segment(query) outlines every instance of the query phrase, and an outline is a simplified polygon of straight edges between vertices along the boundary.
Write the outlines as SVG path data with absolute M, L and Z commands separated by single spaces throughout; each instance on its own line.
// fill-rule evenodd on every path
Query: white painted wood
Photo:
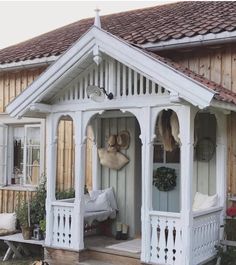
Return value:
M 124 65 L 122 65 L 122 89 L 121 96 L 126 96 L 126 89 L 127 85 L 126 81 L 127 79 L 126 70 L 126 66 Z
M 144 93 L 143 89 L 144 91 L 143 86 L 143 75 L 140 74 L 139 76 L 140 78 L 139 88 L 140 87 L 139 91 L 139 95 L 141 95 L 142 96 L 144 94 L 143 91 Z
M 138 74 L 135 70 L 133 73 L 134 73 L 134 96 L 137 96 L 138 92 L 138 81 L 137 76 L 138 78 Z
M 216 255 L 216 247 L 219 243 L 220 237 L 219 239 L 220 232 L 219 234 L 220 228 L 220 216 L 223 208 L 217 208 L 213 211 L 206 211 L 201 214 L 195 215 L 193 221 L 192 233 L 193 239 L 192 247 L 193 257 L 192 264 L 196 265 L 201 263 Z
M 121 65 L 117 60 L 117 68 L 116 75 L 117 81 L 116 79 L 117 94 L 118 99 L 121 95 Z
M 93 181 L 92 179 L 93 190 L 96 190 L 101 189 L 101 167 L 98 156 L 98 149 L 101 145 L 101 120 L 98 118 L 96 118 L 93 123 L 93 128 L 94 136 L 92 160 L 94 162 L 92 163 Z
M 217 124 L 217 137 L 216 146 L 217 144 L 216 151 L 216 187 L 217 193 L 219 196 L 220 201 L 219 199 L 220 206 L 226 207 L 225 206 L 226 190 L 227 170 L 227 129 L 226 116 L 222 113 L 218 113 L 216 114 Z
M 152 142 L 153 138 L 152 127 L 153 127 L 152 120 L 152 113 L 151 108 L 146 108 L 142 110 L 142 120 L 140 123 L 141 128 L 142 146 L 142 205 L 142 247 L 141 260 L 145 262 L 149 262 L 150 260 L 151 233 L 151 225 L 149 216 L 149 212 L 152 208 L 152 187 L 153 165 L 153 146 Z M 145 123 L 145 128 L 143 127 Z
M 84 243 L 83 239 L 84 233 L 84 198 L 83 193 L 84 195 L 85 175 L 85 143 L 84 143 L 86 135 L 86 129 L 87 125 L 84 121 L 84 117 L 82 112 L 76 112 L 73 117 L 75 134 L 75 162 L 76 160 L 75 167 L 75 201 L 73 219 L 74 224 L 73 229 L 73 233 L 75 237 L 75 240 L 73 245 L 74 249 L 80 250 L 84 248 Z
M 100 65 L 100 87 L 105 87 L 104 80 L 104 60 Z
M 55 247 L 66 248 L 75 249 L 76 243 L 76 235 L 74 232 L 74 230 L 77 225 L 75 222 L 74 213 L 74 208 L 75 210 L 74 204 L 64 202 L 63 205 L 58 205 L 55 202 L 53 206 L 52 205 L 53 219 L 53 227 L 52 242 L 52 246 Z
M 132 69 L 130 68 L 128 68 L 128 95 L 131 96 L 132 94 L 132 86 L 133 82 L 132 77 Z
M 96 28 L 92 28 L 74 45 L 62 56 L 58 59 L 57 63 L 53 64 L 50 68 L 27 89 L 22 92 L 20 96 L 9 105 L 8 104 L 7 111 L 13 116 L 19 116 L 23 114 L 31 103 L 40 101 L 45 95 L 45 91 L 50 94 L 50 90 L 55 88 L 58 84 L 62 85 L 62 79 L 65 80 L 66 74 L 68 77 L 68 70 L 72 71 L 87 58 L 89 53 L 95 44 L 99 46 L 101 51 L 120 61 L 135 70 L 137 69 L 151 77 L 151 80 L 164 86 L 169 90 L 172 90 L 180 94 L 185 100 L 189 101 L 193 104 L 201 107 L 205 107 L 209 105 L 214 93 L 193 80 L 175 71 L 170 67 L 136 48 L 115 37 L 108 33 Z
M 193 136 L 194 128 L 194 116 L 195 114 L 191 106 L 182 106 L 176 112 L 178 116 L 180 128 L 181 152 L 181 219 L 183 230 L 182 229 L 183 243 L 183 264 L 193 265 L 192 256 L 192 229 L 191 231 L 192 223 L 192 190 L 193 168 L 193 152 L 194 134 Z
M 7 152 L 8 134 L 8 126 L 4 124 L 0 123 L 0 185 L 3 186 L 7 184 Z
M 47 184 L 47 188 L 46 209 L 46 234 L 45 245 L 50 246 L 52 246 L 52 238 L 53 232 L 54 226 L 53 228 L 54 212 L 53 214 L 51 203 L 56 200 L 55 199 L 55 194 L 56 170 L 56 165 L 55 160 L 57 147 L 56 149 L 56 136 L 57 120 L 55 120 L 55 114 L 51 114 L 47 117 L 46 121 L 47 137 L 47 162 L 46 166 Z
M 112 93 L 115 97 L 117 95 L 116 80 L 116 74 L 117 74 L 115 70 L 116 70 L 115 67 L 115 60 L 110 58 L 109 60 L 108 67 L 108 84 L 107 89 L 108 93 Z
M 152 264 L 161 264 L 178 265 L 182 264 L 183 255 L 182 232 L 182 226 L 180 216 L 179 214 L 170 213 L 166 217 L 166 213 L 156 212 L 150 212 L 151 228 L 151 256 L 150 260 Z

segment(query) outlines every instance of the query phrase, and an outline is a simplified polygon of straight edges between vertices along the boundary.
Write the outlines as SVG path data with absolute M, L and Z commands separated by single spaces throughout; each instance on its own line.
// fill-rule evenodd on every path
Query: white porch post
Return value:
M 53 219 L 52 202 L 55 201 L 55 196 L 56 174 L 56 152 L 57 144 L 56 140 L 57 140 L 56 136 L 57 128 L 57 122 L 54 114 L 50 114 L 47 118 L 46 120 L 47 140 L 47 151 L 46 156 L 47 160 L 46 165 L 47 189 L 46 208 L 46 234 L 45 245 L 48 246 L 52 246 Z
M 192 225 L 193 221 L 192 212 L 192 190 L 193 168 L 193 154 L 194 132 L 194 113 L 191 106 L 184 106 L 183 104 L 178 112 L 178 115 L 180 127 L 181 151 L 181 216 L 182 228 L 183 250 L 183 258 L 182 265 L 191 265 L 193 261 L 192 258 Z
M 73 224 L 74 222 L 73 230 L 74 236 L 75 234 L 74 248 L 81 251 L 84 247 L 84 201 L 83 197 L 84 193 L 85 177 L 85 145 L 84 141 L 85 139 L 84 130 L 83 126 L 85 126 L 83 122 L 83 112 L 79 111 L 74 115 L 75 133 L 75 194 Z
M 141 113 L 139 122 L 140 122 L 141 131 L 142 151 L 142 205 L 141 209 L 142 231 L 142 245 L 141 260 L 145 262 L 149 262 L 150 260 L 151 233 L 151 226 L 149 213 L 151 209 L 152 205 L 152 177 L 153 157 L 152 132 L 152 115 L 151 109 L 152 108 L 148 107 L 143 109 Z
M 92 126 L 94 134 L 92 154 L 92 180 L 93 190 L 96 190 L 101 188 L 101 167 L 98 156 L 98 147 L 100 144 L 101 125 L 101 120 L 98 118 L 96 118 L 93 123 Z
M 224 218 L 226 205 L 226 193 L 227 171 L 227 122 L 226 117 L 227 116 L 222 113 L 218 113 L 215 115 L 217 122 L 217 128 L 216 149 L 216 191 L 219 197 L 219 205 L 224 208 L 221 215 L 221 226 L 224 222 Z M 221 236 L 223 236 L 223 233 L 221 233 Z

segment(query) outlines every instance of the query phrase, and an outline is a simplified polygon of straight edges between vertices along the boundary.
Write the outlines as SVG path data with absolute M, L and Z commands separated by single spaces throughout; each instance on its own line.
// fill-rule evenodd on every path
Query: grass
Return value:
M 0 261 L 0 264 L 3 265 L 30 265 L 36 260 L 38 259 L 36 258 L 32 258 L 33 257 L 29 258 L 17 259 L 12 259 L 8 261 L 2 262 L 4 261 Z
M 4 256 L 7 249 L 6 244 L 3 243 L 3 241 L 0 241 L 0 265 L 31 265 L 33 262 L 37 260 L 41 260 L 43 255 L 42 250 L 42 248 L 38 247 L 37 246 L 30 249 L 30 251 L 32 254 L 32 256 L 30 257 L 24 257 L 21 259 L 11 259 L 8 261 L 2 261 L 3 257 Z

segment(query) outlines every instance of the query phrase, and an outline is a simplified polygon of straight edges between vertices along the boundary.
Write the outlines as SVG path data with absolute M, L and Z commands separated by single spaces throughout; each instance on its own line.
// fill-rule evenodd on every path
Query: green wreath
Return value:
M 164 167 L 158 167 L 153 177 L 153 184 L 158 190 L 163 191 L 168 191 L 173 190 L 176 185 L 176 178 L 177 178 L 176 174 L 175 169 Z

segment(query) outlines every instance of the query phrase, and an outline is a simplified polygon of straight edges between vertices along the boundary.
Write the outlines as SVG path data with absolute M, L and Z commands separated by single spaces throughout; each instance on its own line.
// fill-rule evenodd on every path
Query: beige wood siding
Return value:
M 0 113 L 4 112 L 7 105 L 17 96 L 41 74 L 45 69 L 45 67 L 39 67 L 41 68 L 27 69 L 9 72 L 4 72 L 6 71 L 0 73 Z M 14 190 L 11 187 L 0 190 L 0 213 L 5 212 L 14 212 L 17 205 L 17 201 L 19 197 L 26 199 L 26 191 L 22 191 Z M 31 198 L 33 193 L 34 192 L 29 192 Z
M 193 71 L 204 76 L 209 79 L 218 83 L 222 85 L 228 89 L 236 92 L 236 45 L 223 45 L 225 46 L 209 47 L 204 47 L 187 51 L 174 51 L 170 53 L 165 52 L 161 55 L 167 56 L 173 60 L 187 67 Z M 228 115 L 228 179 L 228 192 L 236 193 L 236 113 Z
M 1 189 L 0 192 L 0 213 L 9 212 L 14 212 L 17 206 L 20 197 L 21 201 L 22 199 L 26 200 L 27 196 L 27 192 L 26 191 L 22 191 L 12 190 L 10 188 L 8 189 Z M 34 192 L 29 192 L 29 198 L 32 198 Z
M 0 113 L 5 111 L 6 106 L 18 95 L 29 85 L 45 70 L 45 67 L 41 67 L 39 68 L 31 69 L 15 71 L 13 72 L 1 72 L 0 75 Z
M 58 134 L 57 155 L 57 168 L 56 189 L 58 191 L 62 191 L 69 190 L 74 187 L 74 151 L 73 130 L 73 122 L 69 120 L 60 120 L 58 127 Z
M 163 53 L 163 56 L 166 56 L 179 63 L 185 66 L 195 72 L 202 75 L 207 78 L 218 83 L 231 90 L 236 92 L 236 46 L 226 46 L 221 47 L 214 47 L 209 48 L 205 47 L 198 49 L 186 51 L 177 51 L 169 53 Z

